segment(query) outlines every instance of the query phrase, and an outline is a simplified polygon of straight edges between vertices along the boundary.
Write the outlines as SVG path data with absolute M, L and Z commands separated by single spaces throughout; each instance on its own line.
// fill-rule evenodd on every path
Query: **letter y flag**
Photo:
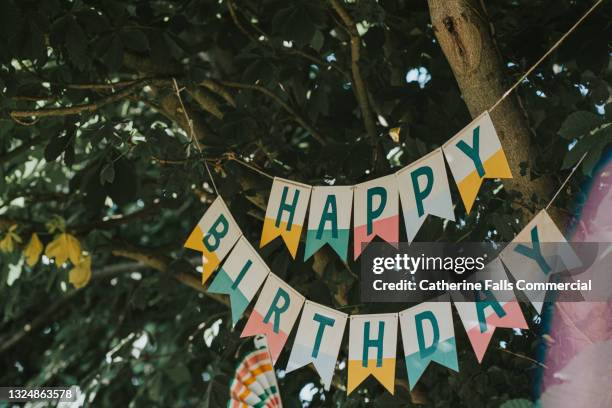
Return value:
M 311 190 L 311 186 L 280 178 L 275 177 L 268 202 L 260 243 L 260 248 L 266 245 L 280 235 L 284 241 L 292 256 L 295 259 L 304 222 L 308 206 Z
M 202 280 L 202 284 L 205 284 L 212 274 L 242 235 L 241 231 L 223 200 L 219 195 L 207 210 L 191 233 L 184 245 L 184 247 L 202 252 L 203 269 Z
M 272 273 L 270 273 L 259 296 L 252 312 L 242 332 L 241 337 L 253 336 L 261 334 L 266 335 L 273 362 L 276 362 L 286 342 L 294 324 L 296 321 L 305 299 L 302 295 L 281 279 Z
M 485 111 L 462 130 L 443 145 L 443 151 L 459 190 L 463 202 L 468 213 L 470 212 L 479 190 L 483 179 L 506 178 L 512 178 L 512 174 L 500 141 L 488 112 Z

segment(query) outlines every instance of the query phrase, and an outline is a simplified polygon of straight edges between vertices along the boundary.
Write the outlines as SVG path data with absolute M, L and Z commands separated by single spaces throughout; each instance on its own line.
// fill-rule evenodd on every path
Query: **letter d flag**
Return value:
M 485 111 L 462 130 L 443 145 L 443 151 L 459 190 L 463 202 L 468 213 L 470 212 L 481 185 L 483 179 L 500 178 L 512 178 L 511 171 L 497 134 L 488 112 Z
M 243 235 L 222 198 L 219 195 L 207 210 L 191 233 L 184 245 L 187 248 L 202 252 L 203 267 L 202 284 L 206 283 L 214 271 L 229 252 L 237 241 Z

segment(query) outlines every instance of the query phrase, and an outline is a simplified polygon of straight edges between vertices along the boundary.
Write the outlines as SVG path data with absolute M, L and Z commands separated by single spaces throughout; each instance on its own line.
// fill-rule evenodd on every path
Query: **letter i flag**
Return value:
M 457 185 L 467 213 L 469 213 L 475 200 L 483 179 L 500 178 L 512 178 L 512 174 L 500 141 L 488 112 L 485 111 L 443 145 L 443 151 Z
M 202 280 L 202 285 L 206 282 L 224 258 L 230 251 L 236 242 L 242 235 L 241 231 L 223 200 L 219 195 L 206 211 L 186 241 L 184 247 L 202 252 L 203 269 Z
M 529 328 L 512 290 L 492 291 L 484 288 L 474 294 L 474 301 L 465 301 L 465 297 L 459 292 L 452 293 L 453 301 L 473 348 L 479 363 L 481 362 L 487 349 L 496 327 L 528 329 Z M 507 279 L 507 275 L 499 258 L 495 258 L 492 262 L 488 263 L 485 268 L 476 274 L 484 275 L 493 282 L 500 282 Z M 472 276 L 467 280 L 472 282 L 480 280 Z
M 244 236 L 242 236 L 239 240 L 211 283 L 207 291 L 213 293 L 228 294 L 230 297 L 232 320 L 234 325 L 239 321 L 247 307 L 270 272 L 266 264 Z
M 455 371 L 459 371 L 455 336 L 454 332 L 450 297 L 446 295 L 446 300 L 442 299 L 435 302 L 425 302 L 399 313 L 399 318 L 406 364 L 411 391 L 432 360 Z
M 313 364 L 320 376 L 325 389 L 329 391 L 347 319 L 347 315 L 319 304 L 306 300 L 302 313 L 298 329 L 285 372 L 291 372 L 309 363 Z
M 399 229 L 398 188 L 395 174 L 393 174 L 367 182 L 359 184 L 354 187 L 354 259 L 358 258 L 362 251 L 362 247 L 370 242 L 376 235 L 388 242 L 395 244 L 399 241 Z
M 305 252 L 304 261 L 309 258 L 325 244 L 329 244 L 340 257 L 345 261 L 347 260 L 353 193 L 353 186 L 323 186 L 312 188 Z
M 311 190 L 311 186 L 280 178 L 275 177 L 268 202 L 260 243 L 260 247 L 265 246 L 277 237 L 281 236 L 294 259 L 295 259 L 308 205 Z
M 390 393 L 394 394 L 394 388 L 397 338 L 397 327 L 398 317 L 397 313 L 385 314 L 353 315 L 350 318 L 347 395 L 349 394 L 370 375 L 374 376 Z
M 407 235 L 408 242 L 412 242 L 429 213 L 430 214 L 453 221 L 455 220 L 453 207 L 443 154 L 441 149 L 437 149 L 422 158 L 400 170 L 396 173 L 400 198 Z
M 501 260 L 516 280 L 522 279 L 528 282 L 545 283 L 549 281 L 552 275 L 563 270 L 570 271 L 581 266 L 581 262 L 572 248 L 545 210 L 541 210 L 500 254 Z M 541 313 L 546 291 L 531 290 L 526 292 L 528 298 L 538 313 Z
M 298 316 L 305 299 L 302 295 L 281 279 L 272 273 L 270 273 L 252 311 L 240 337 L 254 336 L 260 334 L 266 335 L 272 358 L 275 364 L 285 344 L 293 326 Z

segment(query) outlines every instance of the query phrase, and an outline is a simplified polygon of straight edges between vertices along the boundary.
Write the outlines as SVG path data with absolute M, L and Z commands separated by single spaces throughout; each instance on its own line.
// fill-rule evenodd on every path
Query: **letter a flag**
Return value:
M 230 296 L 232 319 L 234 325 L 239 321 L 247 307 L 270 272 L 266 263 L 261 259 L 259 255 L 243 235 L 219 270 L 209 287 L 207 291 L 213 293 L 226 294 Z
M 437 149 L 422 158 L 400 170 L 396 173 L 400 199 L 402 207 L 408 242 L 412 242 L 429 213 L 430 214 L 453 221 L 455 219 L 449 185 L 442 150 Z
M 309 363 L 313 364 L 320 376 L 325 389 L 329 391 L 347 319 L 347 315 L 319 304 L 307 300 L 304 306 L 294 343 L 285 372 L 291 372 Z
M 295 259 L 307 209 L 311 190 L 311 186 L 276 177 L 275 176 L 268 203 L 259 247 L 263 247 L 280 235 L 284 241 L 292 256 Z
M 329 244 L 340 257 L 346 262 L 347 258 L 353 193 L 353 186 L 323 186 L 312 188 L 306 244 L 304 260 L 309 258 L 325 244 Z
M 474 294 L 474 301 L 465 301 L 465 297 L 459 292 L 452 292 L 453 301 L 471 343 L 479 363 L 481 362 L 496 328 L 513 328 L 528 329 L 527 323 L 512 290 L 494 291 L 484 289 Z M 492 282 L 501 282 L 507 279 L 504 268 L 499 258 L 495 258 L 492 262 L 488 263 L 483 270 L 476 274 L 481 275 Z M 479 279 L 473 275 L 466 280 L 472 282 L 479 281 L 483 283 L 485 279 Z
M 281 279 L 272 273 L 270 273 L 252 311 L 240 337 L 254 336 L 260 334 L 266 335 L 273 361 L 276 362 L 285 344 L 293 326 L 298 316 L 305 299 L 302 295 Z
M 191 233 L 184 245 L 187 248 L 202 252 L 203 267 L 202 284 L 206 282 L 224 258 L 230 251 L 242 234 L 240 229 L 231 214 L 223 199 L 219 195 L 207 210 Z
M 462 130 L 443 145 L 443 151 L 459 190 L 463 202 L 468 214 L 471 209 L 481 185 L 483 179 L 500 178 L 512 178 L 511 171 L 497 134 L 488 112 L 485 111 Z
M 386 314 L 350 315 L 349 352 L 347 394 L 349 394 L 370 375 L 374 376 L 392 395 L 394 391 L 397 333 L 397 313 Z
M 399 219 L 397 182 L 395 174 L 387 176 L 356 185 L 354 189 L 354 259 L 358 258 L 364 246 L 377 236 L 388 242 L 396 244 L 399 240 Z
M 402 334 L 402 339 L 409 382 L 411 391 L 431 361 L 436 362 L 455 371 L 459 371 L 450 299 L 446 294 L 447 299 L 434 302 L 424 302 L 399 313 L 399 321 Z
M 565 270 L 570 271 L 581 266 L 581 262 L 561 232 L 545 210 L 541 210 L 531 221 L 500 254 L 501 259 L 516 280 L 524 280 L 529 283 L 548 282 L 553 274 Z M 537 312 L 541 313 L 546 291 L 531 290 L 525 293 Z

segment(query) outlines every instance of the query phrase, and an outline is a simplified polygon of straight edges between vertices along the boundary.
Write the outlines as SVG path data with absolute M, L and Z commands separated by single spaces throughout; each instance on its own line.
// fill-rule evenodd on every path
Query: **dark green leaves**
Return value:
M 577 138 L 589 132 L 601 124 L 603 121 L 600 116 L 588 111 L 578 111 L 569 115 L 562 124 L 558 132 L 563 138 L 570 140 Z

